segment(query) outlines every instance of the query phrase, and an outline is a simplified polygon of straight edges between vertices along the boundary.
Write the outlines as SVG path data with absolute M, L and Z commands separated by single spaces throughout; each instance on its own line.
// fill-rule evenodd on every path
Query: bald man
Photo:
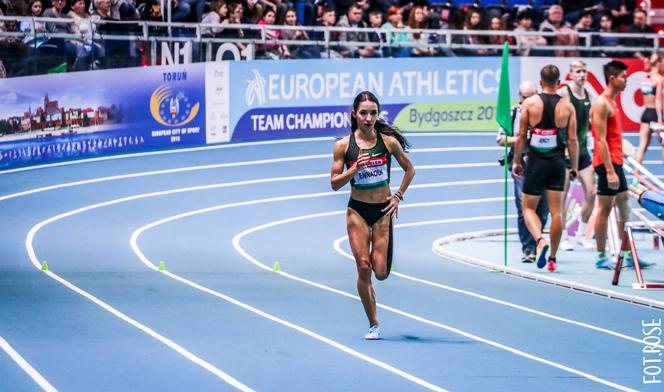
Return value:
M 542 268 L 546 265 L 549 271 L 554 272 L 557 268 L 556 256 L 563 228 L 562 211 L 564 185 L 567 174 L 565 167 L 565 150 L 569 153 L 571 165 L 569 172 L 570 181 L 576 178 L 578 167 L 578 143 L 576 131 L 576 118 L 574 106 L 555 92 L 559 83 L 560 71 L 555 65 L 548 64 L 540 72 L 540 84 L 542 92 L 523 101 L 520 128 L 530 127 L 529 136 L 522 132 L 517 139 L 512 169 L 515 176 L 524 176 L 523 193 L 523 211 L 526 224 L 537 243 L 536 262 L 538 268 Z M 543 224 L 535 212 L 540 198 L 546 192 L 551 219 L 550 234 L 550 242 L 543 238 Z M 527 170 L 524 170 L 521 153 L 527 147 L 528 162 Z M 550 251 L 548 259 L 545 254 Z
M 522 195 L 523 177 L 517 177 L 512 174 L 514 186 L 514 191 L 515 203 L 518 215 L 518 232 L 522 250 L 522 256 L 521 261 L 524 263 L 534 263 L 536 254 L 536 242 L 526 226 L 522 210 Z M 503 147 L 507 141 L 510 151 L 508 157 L 508 168 L 511 173 L 511 165 L 516 141 L 520 132 L 519 126 L 520 122 L 521 105 L 525 99 L 534 95 L 538 92 L 535 84 L 529 81 L 523 81 L 519 87 L 519 104 L 512 109 L 512 114 L 513 136 L 506 136 L 504 131 L 501 127 L 497 139 L 497 143 Z M 541 197 L 536 211 L 538 216 L 545 226 L 548 214 L 548 207 L 546 197 Z

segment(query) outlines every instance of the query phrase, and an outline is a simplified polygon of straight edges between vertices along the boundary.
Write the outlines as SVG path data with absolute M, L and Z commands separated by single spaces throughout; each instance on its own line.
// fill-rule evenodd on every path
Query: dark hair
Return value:
M 275 14 L 276 17 L 276 11 L 273 9 L 269 7 L 266 7 L 261 16 L 261 20 L 262 19 L 270 12 Z
M 379 133 L 396 138 L 397 140 L 404 150 L 406 150 L 411 146 L 407 139 L 402 135 L 397 127 L 392 124 L 388 124 L 385 120 L 378 118 L 374 126 L 375 130 Z M 357 111 L 360 103 L 367 101 L 373 102 L 378 106 L 378 110 L 380 114 L 380 104 L 376 96 L 371 91 L 363 91 L 356 96 L 353 102 L 353 110 Z M 358 127 L 358 123 L 356 117 L 351 115 L 351 132 L 354 132 Z
M 623 71 L 627 70 L 627 65 L 621 61 L 613 60 L 603 66 L 603 69 L 606 83 L 608 85 L 610 77 L 619 75 Z
M 549 87 L 555 87 L 559 81 L 560 75 L 560 70 L 554 65 L 550 64 L 545 66 L 541 69 L 540 78 L 545 85 Z
M 608 18 L 606 19 L 612 22 L 614 21 L 614 19 L 611 13 L 607 11 L 601 14 L 600 19 L 603 18 Z
M 643 13 L 647 18 L 647 13 L 644 9 L 638 8 L 636 8 L 635 10 L 634 8 L 633 15 L 637 13 Z

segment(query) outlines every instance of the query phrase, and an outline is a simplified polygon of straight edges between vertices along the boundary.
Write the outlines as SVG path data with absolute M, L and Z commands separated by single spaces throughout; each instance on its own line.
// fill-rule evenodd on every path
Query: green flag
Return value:
M 67 72 L 67 63 L 65 62 L 55 67 L 48 69 L 47 73 L 51 74 L 52 73 L 60 73 Z
M 502 56 L 500 77 L 496 111 L 496 116 L 497 122 L 502 129 L 504 129 L 507 136 L 512 136 L 513 133 L 511 117 L 509 76 L 508 57 L 509 46 L 508 42 L 505 42 Z

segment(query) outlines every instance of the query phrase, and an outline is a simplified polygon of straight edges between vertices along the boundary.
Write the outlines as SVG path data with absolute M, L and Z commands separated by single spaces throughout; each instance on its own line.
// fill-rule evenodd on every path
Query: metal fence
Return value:
M 540 45 L 527 43 L 526 37 L 543 37 L 553 41 L 562 34 L 554 32 L 521 32 L 517 31 L 400 29 L 232 24 L 219 25 L 188 23 L 144 21 L 112 21 L 89 19 L 82 20 L 0 16 L 0 25 L 4 25 L 4 31 L 0 31 L 0 60 L 8 60 L 7 53 L 1 46 L 11 41 L 27 43 L 28 57 L 25 67 L 36 66 L 43 60 L 59 56 L 57 45 L 49 51 L 40 49 L 43 43 L 76 43 L 80 45 L 95 45 L 104 49 L 104 56 L 124 57 L 130 61 L 123 62 L 106 62 L 108 67 L 140 65 L 153 65 L 172 62 L 192 62 L 228 59 L 254 59 L 265 46 L 311 47 L 317 48 L 316 55 L 325 58 L 335 57 L 334 52 L 341 48 L 373 47 L 377 57 L 392 56 L 395 49 L 432 48 L 435 55 L 446 56 L 467 55 L 469 51 L 485 50 L 492 54 L 499 54 L 503 44 L 470 44 L 464 37 L 500 37 L 499 40 L 510 40 L 513 54 L 521 55 L 528 51 L 530 55 L 570 55 L 622 57 L 630 57 L 635 52 L 649 52 L 659 50 L 660 35 L 654 34 L 647 35 L 618 33 L 575 32 L 577 45 Z M 80 24 L 88 34 L 72 34 L 40 32 L 34 26 L 56 22 L 62 24 Z M 285 31 L 299 30 L 307 32 L 305 40 L 270 39 L 272 31 Z M 338 38 L 344 33 L 365 33 L 373 37 L 374 41 L 343 41 Z M 615 37 L 619 45 L 597 46 L 598 37 L 606 38 Z M 203 33 L 208 28 L 223 28 L 222 36 L 208 36 Z M 396 35 L 407 33 L 410 40 L 395 40 Z M 428 39 L 412 39 L 415 35 Z M 25 73 L 41 73 L 27 69 Z

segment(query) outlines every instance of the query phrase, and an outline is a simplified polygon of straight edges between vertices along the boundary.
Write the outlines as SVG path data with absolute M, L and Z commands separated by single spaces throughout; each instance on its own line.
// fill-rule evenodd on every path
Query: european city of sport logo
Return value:
M 195 118 L 200 108 L 200 102 L 192 103 L 183 91 L 175 93 L 170 86 L 164 84 L 156 88 L 152 94 L 150 100 L 150 111 L 153 118 L 159 123 L 166 126 L 182 126 L 187 124 Z
M 255 69 L 253 69 L 252 72 L 254 76 L 254 80 L 247 80 L 248 85 L 246 90 L 245 97 L 246 102 L 249 107 L 253 106 L 256 100 L 257 105 L 261 106 L 265 104 L 265 80 L 259 72 Z

